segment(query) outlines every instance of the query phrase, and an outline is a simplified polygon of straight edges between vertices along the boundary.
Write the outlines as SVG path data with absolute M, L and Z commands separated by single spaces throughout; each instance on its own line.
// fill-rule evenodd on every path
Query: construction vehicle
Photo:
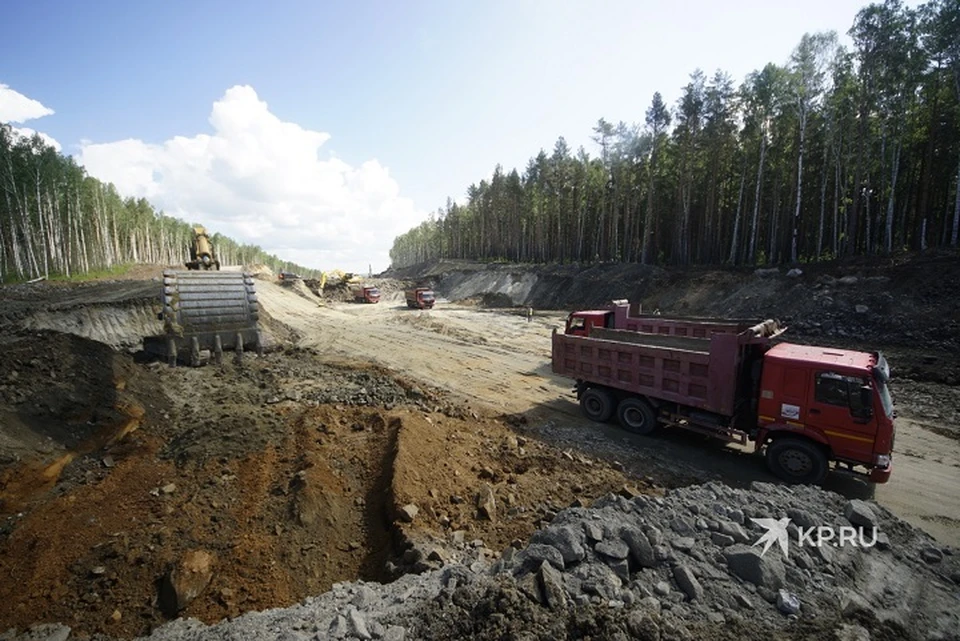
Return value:
M 280 280 L 282 284 L 286 284 L 291 283 L 298 280 L 302 280 L 302 277 L 298 274 L 292 272 L 282 271 L 278 275 L 278 280 Z
M 164 271 L 161 298 L 162 311 L 158 315 L 164 326 L 164 334 L 144 338 L 144 351 L 167 359 L 171 367 L 183 360 L 197 367 L 209 361 L 222 362 L 223 350 L 234 350 L 237 361 L 241 360 L 244 350 L 262 351 L 262 341 L 258 326 L 259 313 L 253 277 L 248 273 L 224 271 L 211 272 L 201 271 Z
M 826 476 L 831 460 L 837 470 L 864 475 L 872 482 L 885 483 L 891 475 L 894 432 L 894 408 L 888 385 L 890 368 L 882 354 L 774 342 L 785 330 L 773 319 L 738 332 L 714 332 L 707 339 L 593 327 L 589 336 L 552 332 L 552 371 L 575 380 L 577 396 L 584 416 L 603 423 L 615 415 L 623 429 L 645 435 L 663 426 L 682 428 L 730 442 L 753 443 L 755 453 L 764 448 L 770 471 L 790 483 L 818 483 Z
M 565 326 L 565 333 L 571 335 L 588 336 L 594 327 L 656 334 L 705 338 L 715 333 L 740 333 L 755 324 L 755 320 L 713 318 L 705 317 L 668 317 L 658 314 L 641 314 L 641 304 L 622 300 L 615 300 L 606 308 L 573 312 L 568 315 Z
M 335 269 L 326 272 L 322 272 L 320 282 L 320 290 L 324 290 L 328 288 L 337 288 L 344 287 L 350 284 L 362 282 L 362 278 L 354 274 Z
M 350 283 L 348 287 L 355 303 L 378 303 L 380 299 L 380 292 L 377 287 L 365 285 L 361 283 Z
M 191 270 L 220 270 L 220 264 L 214 252 L 214 248 L 204 227 L 197 225 L 194 229 L 194 236 L 190 251 L 190 260 L 184 265 Z
M 416 309 L 430 309 L 434 307 L 435 301 L 434 293 L 430 288 L 424 287 L 418 287 L 411 289 L 405 290 L 405 297 L 408 308 Z

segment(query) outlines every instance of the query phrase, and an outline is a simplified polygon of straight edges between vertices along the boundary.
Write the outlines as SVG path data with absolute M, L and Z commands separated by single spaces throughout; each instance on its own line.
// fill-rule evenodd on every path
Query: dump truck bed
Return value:
M 702 338 L 708 338 L 714 333 L 739 334 L 755 324 L 756 320 L 706 317 L 663 316 L 655 314 L 640 314 L 638 305 L 619 304 L 612 307 L 615 318 L 614 328 L 636 332 Z
M 552 369 L 556 374 L 653 398 L 677 403 L 728 416 L 733 415 L 744 345 L 756 341 L 755 337 L 730 333 L 714 334 L 710 339 L 641 333 L 634 331 L 596 328 L 588 338 L 555 332 L 553 336 Z

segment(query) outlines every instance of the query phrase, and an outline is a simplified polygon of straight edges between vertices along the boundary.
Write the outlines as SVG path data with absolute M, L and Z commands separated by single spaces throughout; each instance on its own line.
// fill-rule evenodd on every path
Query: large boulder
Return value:
M 212 578 L 215 558 L 213 554 L 204 550 L 193 550 L 188 552 L 170 568 L 161 585 L 159 603 L 163 611 L 170 616 L 174 616 L 184 609 L 206 589 Z
M 785 583 L 785 568 L 781 560 L 773 552 L 762 555 L 759 549 L 742 545 L 735 545 L 725 549 L 723 553 L 731 572 L 740 578 L 761 587 L 767 588 L 771 590 L 779 590 Z

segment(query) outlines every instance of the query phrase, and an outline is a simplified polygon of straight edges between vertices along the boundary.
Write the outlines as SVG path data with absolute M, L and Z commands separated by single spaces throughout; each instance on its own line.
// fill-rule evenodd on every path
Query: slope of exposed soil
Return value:
M 152 326 L 159 280 L 120 280 L 80 284 L 39 283 L 0 288 L 0 576 L 0 630 L 59 620 L 78 636 L 94 633 L 129 638 L 170 620 L 158 597 L 167 570 L 191 552 L 206 551 L 213 560 L 211 583 L 178 614 L 209 622 L 297 602 L 330 590 L 315 603 L 340 604 L 308 615 L 314 623 L 293 633 L 277 611 L 260 637 L 312 638 L 358 632 L 350 607 L 423 638 L 528 636 L 611 637 L 637 634 L 618 613 L 648 598 L 660 581 L 679 591 L 671 564 L 688 558 L 675 551 L 654 574 L 631 572 L 620 588 L 595 603 L 599 566 L 611 558 L 591 551 L 588 565 L 564 579 L 571 607 L 557 615 L 511 562 L 499 563 L 495 577 L 466 581 L 455 599 L 457 571 L 483 574 L 502 553 L 511 559 L 537 529 L 599 514 L 576 511 L 608 492 L 645 496 L 714 479 L 733 489 L 772 479 L 761 460 L 740 449 L 708 443 L 696 435 L 669 432 L 650 439 L 582 419 L 568 382 L 550 373 L 550 331 L 562 325 L 566 311 L 628 296 L 669 313 L 781 317 L 791 326 L 790 339 L 885 351 L 893 367 L 898 429 L 892 482 L 876 487 L 833 475 L 824 487 L 845 497 L 876 499 L 896 545 L 886 555 L 823 569 L 832 577 L 847 576 L 880 610 L 888 597 L 867 590 L 879 580 L 862 567 L 905 573 L 902 584 L 927 581 L 937 593 L 929 616 L 941 616 L 943 586 L 954 584 L 949 546 L 960 542 L 960 404 L 957 299 L 938 292 L 939 284 L 960 276 L 954 254 L 885 264 L 870 261 L 804 268 L 804 275 L 722 271 L 671 272 L 638 266 L 560 267 L 438 266 L 405 281 L 433 280 L 439 293 L 468 304 L 441 302 L 431 311 L 408 310 L 401 299 L 402 281 L 376 280 L 385 296 L 379 305 L 354 304 L 335 294 L 319 298 L 306 286 L 281 286 L 271 277 L 256 281 L 268 353 L 218 367 L 171 369 L 131 352 Z M 707 609 L 659 593 L 655 623 L 665 632 L 686 626 L 689 636 L 823 638 L 859 621 L 878 638 L 895 638 L 899 627 L 844 618 L 817 595 L 801 626 L 783 629 L 774 610 L 758 619 L 732 595 L 711 564 L 693 566 L 711 593 Z M 389 607 L 346 580 L 391 581 L 406 572 L 424 573 L 421 580 L 402 579 L 374 592 L 392 595 Z M 835 519 L 837 495 L 803 495 L 809 509 Z M 743 490 L 711 488 L 735 514 L 751 504 Z M 756 495 L 773 506 L 790 501 L 790 490 L 773 488 Z M 691 536 L 709 560 L 715 540 L 705 531 Z M 944 565 L 916 560 L 923 549 L 937 546 Z M 517 310 L 487 308 L 535 302 L 532 320 Z M 914 532 L 894 515 L 937 536 L 938 545 Z M 681 501 L 699 503 L 696 486 Z
M 960 297 L 950 295 L 944 284 L 960 281 L 960 257 L 955 250 L 890 258 L 873 257 L 799 266 L 800 275 L 788 276 L 788 268 L 755 270 L 703 268 L 671 269 L 631 264 L 602 264 L 593 266 L 553 265 L 480 264 L 463 261 L 442 261 L 389 272 L 395 276 L 432 284 L 438 294 L 456 302 L 463 299 L 484 300 L 495 306 L 531 306 L 537 309 L 580 309 L 603 305 L 616 298 L 640 302 L 648 312 L 658 308 L 664 315 L 692 315 L 743 318 L 779 318 L 791 326 L 790 340 L 814 340 L 825 343 L 876 345 L 919 351 L 929 362 L 910 366 L 943 383 L 960 385 Z
M 441 392 L 391 376 L 382 370 L 328 365 L 312 350 L 280 349 L 236 366 L 170 369 L 157 363 L 139 362 L 102 344 L 49 331 L 9 342 L 0 369 L 5 464 L 0 469 L 0 603 L 0 628 L 24 628 L 35 622 L 65 622 L 78 632 L 128 636 L 143 633 L 168 619 L 158 602 L 159 585 L 168 568 L 191 550 L 211 552 L 216 574 L 207 589 L 180 614 L 212 622 L 249 611 L 293 604 L 342 580 L 389 580 L 422 558 L 403 554 L 415 542 L 447 539 L 456 530 L 462 540 L 482 540 L 488 554 L 530 534 L 543 518 L 580 497 L 597 496 L 625 485 L 625 475 L 600 462 L 577 463 L 575 480 L 562 452 L 531 439 L 520 446 L 501 422 L 468 412 Z M 478 514 L 476 495 L 489 485 L 500 506 L 491 518 Z M 418 504 L 420 514 L 402 529 L 394 525 L 402 505 Z

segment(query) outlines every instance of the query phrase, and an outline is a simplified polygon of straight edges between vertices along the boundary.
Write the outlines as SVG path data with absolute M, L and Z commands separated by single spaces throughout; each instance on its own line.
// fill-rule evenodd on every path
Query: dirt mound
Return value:
M 316 293 L 310 289 L 306 283 L 301 279 L 288 281 L 283 282 L 284 286 L 288 287 L 300 296 L 316 302 L 320 304 Z
M 761 483 L 743 491 L 712 483 L 674 491 L 663 497 L 607 495 L 589 506 L 562 510 L 525 545 L 507 549 L 496 562 L 444 563 L 444 568 L 381 585 L 366 583 L 336 584 L 329 592 L 288 609 L 254 613 L 209 628 L 183 620 L 158 629 L 150 641 L 180 641 L 187 638 L 263 640 L 277 638 L 278 631 L 322 638 L 457 639 L 751 639 L 894 639 L 939 641 L 958 638 L 957 557 L 873 503 L 846 500 L 816 488 L 787 488 Z M 875 524 L 879 534 L 857 535 L 843 545 L 800 544 L 799 528 L 864 528 L 870 532 Z M 762 518 L 786 520 L 787 555 L 776 544 L 768 552 L 751 545 L 767 531 Z
M 487 554 L 531 533 L 539 522 L 579 497 L 595 496 L 625 484 L 624 475 L 599 462 L 580 462 L 576 468 L 591 480 L 569 481 L 570 465 L 564 453 L 530 439 L 521 443 L 502 422 L 474 413 L 461 402 L 426 385 L 412 383 L 375 368 L 354 368 L 327 364 L 315 350 L 283 348 L 218 368 L 169 368 L 157 362 L 138 362 L 97 342 L 50 332 L 8 342 L 0 371 L 0 411 L 12 428 L 4 431 L 0 497 L 4 519 L 0 534 L 0 601 L 9 604 L 0 615 L 0 629 L 60 620 L 79 633 L 127 636 L 144 633 L 167 620 L 162 593 L 170 569 L 192 558 L 213 559 L 210 582 L 178 615 L 212 622 L 249 611 L 290 605 L 346 580 L 390 580 L 407 571 L 424 571 L 436 565 L 424 545 L 448 542 L 457 558 Z M 488 486 L 498 504 L 492 519 L 480 513 L 475 497 Z M 417 504 L 420 513 L 407 523 L 400 507 Z
M 166 399 L 160 392 L 157 378 L 103 344 L 78 337 L 54 332 L 38 332 L 19 339 L 12 339 L 4 345 L 4 357 L 0 362 L 0 412 L 5 418 L 0 447 L 0 465 L 4 466 L 5 481 L 0 481 L 0 512 L 8 514 L 31 496 L 14 492 L 11 487 L 24 484 L 24 466 L 56 466 L 62 469 L 69 461 L 114 442 L 137 427 L 150 425 L 156 415 L 166 407 Z M 52 483 L 58 476 L 52 467 L 44 474 Z
M 421 563 L 435 546 L 448 547 L 478 539 L 488 556 L 527 536 L 534 530 L 569 505 L 619 489 L 630 483 L 624 474 L 599 461 L 563 452 L 540 442 L 519 436 L 498 421 L 475 419 L 455 419 L 439 414 L 411 414 L 397 424 L 397 447 L 393 465 L 392 493 L 395 503 L 394 512 L 406 538 L 418 550 L 411 563 L 421 569 L 432 565 Z M 416 506 L 416 517 L 404 518 L 403 507 Z M 434 558 L 433 566 L 438 567 L 440 559 Z
M 276 273 L 268 266 L 264 264 L 245 265 L 243 271 L 250 273 L 254 278 L 262 280 L 273 281 L 277 279 Z

